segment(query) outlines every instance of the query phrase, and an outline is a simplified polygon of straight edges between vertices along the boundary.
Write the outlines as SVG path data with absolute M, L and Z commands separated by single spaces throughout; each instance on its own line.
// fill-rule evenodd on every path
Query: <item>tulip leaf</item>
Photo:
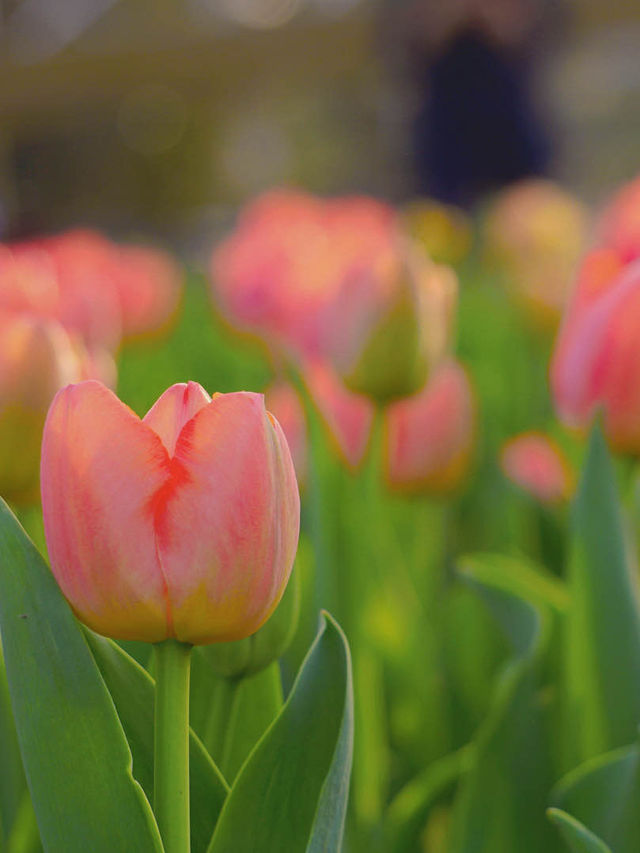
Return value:
M 279 715 L 258 743 L 241 769 L 224 806 L 209 848 L 209 853 L 264 853 L 275 850 L 290 853 L 317 853 L 341 850 L 352 755 L 353 707 L 350 658 L 347 642 L 340 628 L 328 614 L 324 614 L 318 634 L 302 666 L 288 698 Z
M 542 820 L 552 776 L 546 732 L 547 719 L 540 698 L 541 659 L 549 641 L 551 625 L 550 611 L 535 594 L 531 597 L 522 590 L 515 590 L 508 566 L 496 565 L 492 571 L 478 565 L 474 574 L 468 560 L 464 578 L 478 592 L 504 632 L 512 648 L 512 655 L 499 676 L 491 707 L 474 740 L 471 766 L 461 782 L 453 810 L 450 853 L 488 853 L 517 850 L 521 853 L 533 853 L 554 848 L 551 828 Z
M 26 789 L 26 784 L 11 705 L 5 667 L 0 648 L 0 756 L 2 756 L 2 770 L 0 774 L 0 841 L 6 842 L 10 835 L 19 810 L 21 799 Z
M 408 850 L 418 849 L 421 833 L 433 808 L 444 798 L 448 797 L 472 764 L 472 750 L 467 746 L 458 751 L 445 756 L 433 762 L 423 771 L 398 792 L 390 804 L 385 821 L 386 850 L 390 853 L 403 853 Z
M 610 848 L 579 821 L 564 811 L 551 807 L 547 812 L 549 818 L 558 828 L 569 849 L 575 853 L 611 853 Z
M 153 799 L 154 750 L 154 697 L 155 683 L 149 674 L 116 643 L 95 634 L 87 629 L 86 634 L 95 659 L 113 699 L 132 752 L 134 777 L 140 782 L 149 800 Z M 218 816 L 229 789 L 224 779 L 195 733 L 190 731 L 190 786 L 191 846 L 193 853 L 206 850 Z
M 616 853 L 637 853 L 640 836 L 640 812 L 637 807 L 640 800 L 640 748 L 636 743 L 588 760 L 565 776 L 551 792 L 551 801 L 553 805 L 567 812 L 584 824 Z
M 600 428 L 596 423 L 592 432 L 585 466 L 574 510 L 569 582 L 572 605 L 569 614 L 566 644 L 566 742 L 572 741 L 566 757 L 569 765 L 633 742 L 640 722 L 640 612 L 629 549 L 626 545 L 620 508 L 610 457 Z
M 97 853 L 161 851 L 162 845 L 153 814 L 140 784 L 133 778 L 131 754 L 115 708 L 78 624 L 44 561 L 4 502 L 0 502 L 0 627 L 9 688 L 22 756 L 43 846 L 53 853 Z

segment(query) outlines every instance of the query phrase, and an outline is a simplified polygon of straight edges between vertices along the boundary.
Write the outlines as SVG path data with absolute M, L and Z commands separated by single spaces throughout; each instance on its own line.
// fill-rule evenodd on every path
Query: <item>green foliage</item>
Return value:
M 547 812 L 549 819 L 557 826 L 569 849 L 575 853 L 611 853 L 610 848 L 582 824 L 570 815 L 558 809 L 550 808 Z
M 163 849 L 150 805 L 131 771 L 131 753 L 111 698 L 79 626 L 44 561 L 4 503 L 0 503 L 0 625 L 10 693 L 25 770 L 43 844 L 48 851 L 66 853 L 129 851 L 138 853 Z

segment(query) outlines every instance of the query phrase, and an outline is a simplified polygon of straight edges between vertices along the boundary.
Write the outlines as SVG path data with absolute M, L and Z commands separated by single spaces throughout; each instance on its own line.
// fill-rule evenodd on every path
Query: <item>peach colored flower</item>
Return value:
M 299 527 L 299 496 L 291 457 L 280 425 L 265 409 L 262 395 L 242 392 L 210 396 L 196 383 L 172 385 L 141 420 L 101 383 L 91 381 L 65 387 L 56 397 L 49 412 L 43 438 L 41 477 L 45 531 L 53 573 L 78 617 L 97 632 L 118 638 L 157 642 L 169 637 L 200 644 L 243 638 L 255 632 L 274 610 L 284 591 L 295 556 Z
M 500 454 L 501 467 L 507 478 L 541 502 L 547 504 L 559 503 L 568 499 L 571 495 L 575 486 L 574 475 L 564 454 L 558 445 L 547 436 L 541 433 L 531 431 L 515 437 L 506 442 Z

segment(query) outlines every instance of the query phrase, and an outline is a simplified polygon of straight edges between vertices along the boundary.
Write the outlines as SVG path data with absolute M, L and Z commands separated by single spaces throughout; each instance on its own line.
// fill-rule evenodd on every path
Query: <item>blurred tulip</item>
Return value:
M 541 502 L 547 504 L 559 503 L 568 499 L 572 494 L 575 484 L 574 475 L 561 449 L 548 437 L 541 433 L 529 432 L 512 438 L 504 444 L 500 457 L 501 467 L 507 478 Z
M 389 406 L 385 414 L 385 467 L 388 484 L 395 490 L 413 493 L 445 493 L 456 488 L 468 471 L 474 442 L 476 413 L 475 398 L 467 372 L 458 362 L 452 360 L 441 365 L 421 391 L 413 396 L 396 402 Z
M 489 212 L 485 224 L 486 239 L 489 252 L 503 268 L 507 283 L 516 299 L 521 302 L 534 319 L 547 326 L 557 326 L 566 302 L 577 264 L 585 243 L 587 224 L 586 210 L 574 197 L 550 181 L 531 179 L 514 184 L 503 191 L 497 198 Z
M 167 326 L 177 309 L 181 290 L 181 271 L 169 254 L 156 249 L 134 245 L 114 247 L 114 265 L 118 266 L 114 279 L 121 306 L 123 334 L 125 338 L 139 337 L 148 333 L 160 331 Z
M 63 328 L 55 321 L 28 315 L 4 316 L 0 320 L 0 492 L 5 498 L 20 503 L 37 500 L 42 432 L 48 407 L 58 390 L 65 385 L 80 378 L 82 367 L 80 354 Z
M 597 228 L 599 244 L 616 251 L 625 263 L 640 257 L 640 176 L 637 176 L 618 191 L 604 210 Z
M 303 193 L 291 191 L 273 191 L 258 198 L 241 213 L 235 231 L 217 247 L 212 256 L 211 269 L 214 298 L 229 321 L 240 328 L 252 331 L 277 347 L 305 357 L 314 357 L 320 353 L 321 334 L 320 317 L 349 269 L 390 253 L 395 235 L 396 218 L 393 209 L 372 199 L 355 197 L 324 200 Z
M 303 370 L 304 381 L 324 424 L 335 451 L 349 468 L 356 469 L 362 462 L 368 446 L 374 417 L 373 405 L 368 398 L 349 391 L 330 366 L 320 359 L 306 364 Z M 296 391 L 288 383 L 277 383 L 267 390 L 265 396 L 267 405 L 281 424 L 291 449 L 299 480 L 304 480 L 307 474 L 308 452 L 307 426 L 303 405 Z
M 427 253 L 435 262 L 456 265 L 467 255 L 471 246 L 471 226 L 467 215 L 461 210 L 451 205 L 446 205 L 431 199 L 421 199 L 409 203 L 402 212 L 402 220 L 410 236 L 425 249 Z
M 570 427 L 585 428 L 600 407 L 604 412 L 604 425 L 607 436 L 615 449 L 635 454 L 640 453 L 640 260 L 626 267 L 614 278 L 595 278 L 595 286 L 583 277 L 577 288 L 574 303 L 569 309 L 555 347 L 550 372 L 551 386 L 556 408 L 561 420 Z
M 283 381 L 278 381 L 265 390 L 265 405 L 278 421 L 284 433 L 290 450 L 299 484 L 306 483 L 308 472 L 308 445 L 306 420 L 302 404 L 296 390 L 289 384 Z
M 456 302 L 457 286 L 455 276 L 449 268 L 434 265 L 414 244 L 398 242 L 397 253 L 352 271 L 345 279 L 326 315 L 327 347 L 338 374 L 350 390 L 366 395 L 383 406 L 390 401 L 414 393 L 424 385 L 430 369 L 442 360 L 448 348 Z
M 196 382 L 169 387 L 142 420 L 99 382 L 85 382 L 62 389 L 52 404 L 44 430 L 41 475 L 45 531 L 53 573 L 78 617 L 99 633 L 118 638 L 158 642 L 170 637 L 196 644 L 241 639 L 255 632 L 268 618 L 283 594 L 295 556 L 299 525 L 299 498 L 291 457 L 281 428 L 265 408 L 262 396 L 249 393 L 216 394 L 212 399 Z

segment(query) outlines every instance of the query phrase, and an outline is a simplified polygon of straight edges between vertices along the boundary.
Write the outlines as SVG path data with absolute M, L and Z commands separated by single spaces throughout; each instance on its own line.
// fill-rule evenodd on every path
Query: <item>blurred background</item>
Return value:
M 198 255 L 229 223 L 239 203 L 270 186 L 296 184 L 324 195 L 360 191 L 399 201 L 426 194 L 470 208 L 499 184 L 530 174 L 548 174 L 592 204 L 638 169 L 636 137 L 640 128 L 639 8 L 628 0 L 475 0 L 240 0 L 0 0 L 0 238 L 14 239 L 85 223 L 116 234 L 159 237 L 188 256 Z

